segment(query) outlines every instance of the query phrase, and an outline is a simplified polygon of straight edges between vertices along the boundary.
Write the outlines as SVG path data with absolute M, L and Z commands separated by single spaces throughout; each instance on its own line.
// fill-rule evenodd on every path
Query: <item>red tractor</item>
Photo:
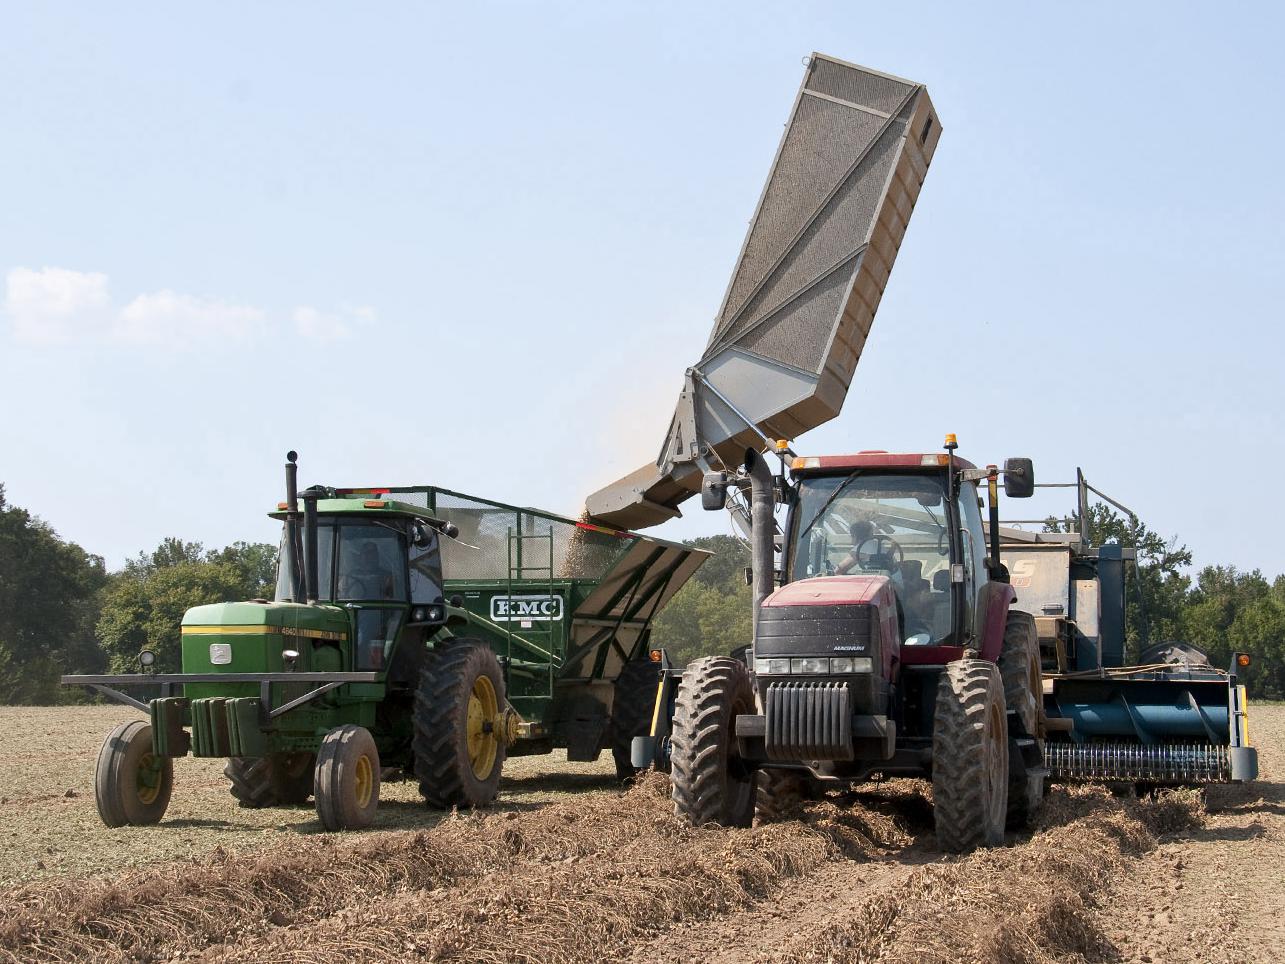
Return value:
M 1027 823 L 1042 802 L 1044 779 L 1040 657 L 1034 617 L 1015 609 L 1016 597 L 998 553 L 998 478 L 1009 497 L 1030 497 L 1034 481 L 1030 459 L 1009 459 L 1003 469 L 977 467 L 955 456 L 955 437 L 949 436 L 943 454 L 868 453 L 792 459 L 790 477 L 772 475 L 763 456 L 750 450 L 742 475 L 706 474 L 701 491 L 705 508 L 722 508 L 728 487 L 750 488 L 754 637 L 743 656 L 702 658 L 662 679 L 655 730 L 635 746 L 637 763 L 650 756 L 671 769 L 675 811 L 695 824 L 749 825 L 753 818 L 772 819 L 800 795 L 821 786 L 860 783 L 876 775 L 931 777 L 938 839 L 943 850 L 963 850 L 1002 841 L 1005 828 Z M 989 542 L 983 522 L 979 483 L 989 490 Z M 780 542 L 773 510 L 782 502 L 788 509 Z

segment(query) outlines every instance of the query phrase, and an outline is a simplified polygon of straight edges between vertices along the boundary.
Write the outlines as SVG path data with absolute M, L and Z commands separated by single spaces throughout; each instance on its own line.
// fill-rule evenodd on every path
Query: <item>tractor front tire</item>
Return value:
M 1009 767 L 1007 722 L 1002 683 L 997 666 L 985 660 L 965 658 L 948 664 L 940 677 L 936 697 L 932 752 L 932 776 L 935 828 L 941 850 L 957 852 L 1002 843 L 1005 830 Z
M 171 758 L 153 754 L 152 730 L 150 724 L 137 720 L 118 725 L 104 741 L 97 761 L 95 779 L 95 795 L 98 812 L 104 824 L 113 828 L 128 825 L 140 826 L 158 823 L 166 812 L 173 788 L 173 763 Z
M 733 729 L 737 715 L 754 712 L 753 686 L 745 662 L 727 657 L 706 657 L 689 664 L 677 688 L 672 733 L 671 767 L 672 796 L 675 814 L 695 826 L 710 824 L 740 827 L 751 826 L 755 807 L 756 771 L 740 758 Z
M 231 794 L 242 808 L 255 809 L 275 806 L 305 804 L 313 791 L 315 759 L 313 753 L 303 752 L 273 754 L 267 757 L 232 757 L 224 767 Z
M 1009 714 L 1009 785 L 1006 823 L 1009 829 L 1020 829 L 1033 823 L 1043 802 L 1045 773 L 1043 763 L 1045 724 L 1040 651 L 1035 618 L 1026 612 L 1009 611 L 998 665 L 1004 687 L 1005 701 Z M 1030 768 L 1025 764 L 1017 739 L 1034 740 L 1040 761 Z
M 497 796 L 506 747 L 503 729 L 506 705 L 504 682 L 498 660 L 488 644 L 473 640 L 456 640 L 430 657 L 423 669 L 415 699 L 413 749 L 421 795 L 429 806 L 440 809 L 486 806 Z
M 801 806 L 807 787 L 807 779 L 797 771 L 777 769 L 762 769 L 758 771 L 755 801 L 755 821 L 759 824 L 776 822 L 794 817 Z
M 318 751 L 314 775 L 315 806 L 320 822 L 329 831 L 360 829 L 369 826 L 373 821 L 378 805 L 381 769 L 376 744 L 368 729 L 352 724 L 344 724 L 327 732 Z
M 650 731 L 661 665 L 648 659 L 627 662 L 615 683 L 611 718 L 612 738 L 612 751 L 618 779 L 624 782 L 632 779 L 639 770 L 632 764 L 631 749 L 634 736 L 647 735 Z

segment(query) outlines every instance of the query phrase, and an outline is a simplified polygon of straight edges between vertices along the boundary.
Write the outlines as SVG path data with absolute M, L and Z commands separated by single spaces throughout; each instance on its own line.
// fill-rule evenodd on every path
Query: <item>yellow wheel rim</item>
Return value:
M 145 805 L 151 805 L 158 798 L 161 788 L 161 764 L 151 753 L 143 756 L 140 761 L 136 781 L 136 790 L 139 802 Z
M 496 722 L 498 715 L 498 702 L 495 690 L 489 678 L 483 674 L 474 680 L 468 700 L 466 736 L 468 757 L 475 777 L 481 781 L 489 778 L 493 770 L 498 753 L 499 743 L 496 731 Z
M 373 792 L 374 782 L 372 765 L 368 756 L 363 755 L 356 760 L 355 771 L 355 779 L 354 792 L 357 805 L 363 809 L 369 805 Z

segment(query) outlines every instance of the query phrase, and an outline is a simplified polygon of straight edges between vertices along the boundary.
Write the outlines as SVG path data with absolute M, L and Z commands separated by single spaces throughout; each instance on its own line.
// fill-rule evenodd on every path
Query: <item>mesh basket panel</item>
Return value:
M 852 67 L 818 58 L 814 62 L 806 87 L 821 93 L 888 113 L 892 113 L 912 89 L 910 85 Z
M 544 582 L 552 578 L 600 579 L 612 568 L 633 543 L 634 539 L 617 537 L 579 528 L 572 522 L 525 510 L 516 510 L 458 495 L 438 492 L 435 509 L 439 516 L 455 524 L 459 529 L 458 540 L 444 539 L 442 545 L 444 578 L 452 580 L 507 580 L 510 575 L 510 564 L 514 566 L 513 578 Z M 510 535 L 523 537 L 515 542 L 510 555 Z M 552 545 L 552 573 L 550 569 L 550 537 Z
M 732 338 L 786 300 L 838 262 L 852 255 L 856 245 L 867 240 L 883 193 L 878 189 L 886 179 L 897 154 L 904 123 L 896 122 L 889 127 L 810 225 L 802 237 L 751 300 L 742 316 L 727 337 Z M 828 343 L 831 326 L 815 323 L 810 326 L 818 360 Z M 825 316 L 829 321 L 837 317 L 837 311 Z M 816 371 L 817 364 L 806 367 Z
M 725 312 L 717 328 L 725 329 L 808 220 L 855 162 L 854 145 L 869 141 L 885 121 L 878 117 L 813 97 L 803 97 L 796 118 L 782 146 L 776 176 L 770 180 L 753 231 L 748 238 L 744 255 L 728 296 Z M 721 330 L 714 340 L 725 340 Z

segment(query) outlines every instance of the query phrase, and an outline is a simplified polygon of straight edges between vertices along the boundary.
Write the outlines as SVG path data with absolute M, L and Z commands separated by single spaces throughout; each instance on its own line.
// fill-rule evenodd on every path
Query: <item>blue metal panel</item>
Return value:
M 1080 679 L 1054 679 L 1053 693 L 1046 697 L 1046 709 L 1050 717 L 1070 719 L 1074 726 L 1073 739 L 1125 739 L 1147 744 L 1177 741 L 1227 745 L 1230 741 L 1229 717 L 1226 680 L 1200 681 Z
M 1100 588 L 1100 639 L 1102 666 L 1107 667 L 1123 666 L 1125 662 L 1125 573 L 1122 546 L 1110 544 L 1098 548 L 1097 572 Z

